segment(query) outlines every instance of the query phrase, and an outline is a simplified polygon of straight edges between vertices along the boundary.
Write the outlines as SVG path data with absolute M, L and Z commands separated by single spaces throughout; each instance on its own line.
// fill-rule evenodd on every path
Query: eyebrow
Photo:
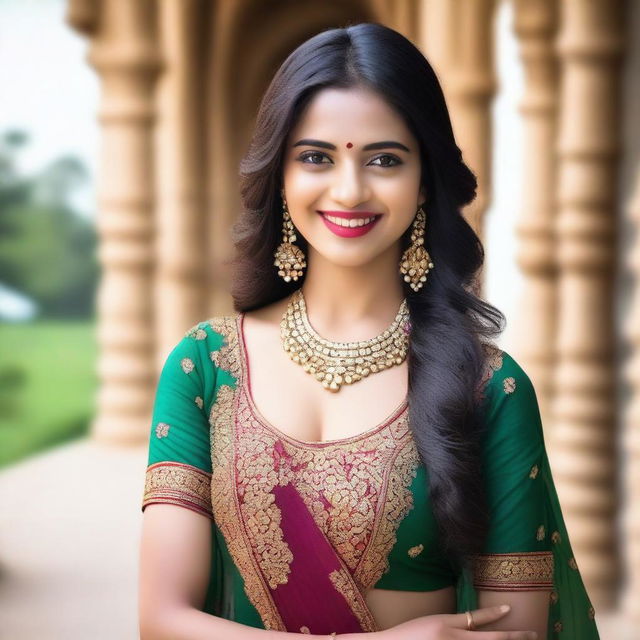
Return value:
M 368 144 L 363 147 L 363 151 L 393 148 L 402 150 L 410 154 L 410 150 L 402 143 L 395 141 L 381 141 Z M 336 150 L 336 146 L 330 143 L 318 140 L 310 139 L 301 139 L 292 145 L 293 147 L 302 146 L 313 146 L 332 150 Z

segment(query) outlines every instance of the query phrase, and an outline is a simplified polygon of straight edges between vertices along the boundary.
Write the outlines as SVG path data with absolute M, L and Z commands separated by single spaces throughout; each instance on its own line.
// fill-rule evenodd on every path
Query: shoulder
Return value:
M 227 344 L 236 337 L 237 325 L 240 314 L 236 313 L 226 315 L 214 316 L 199 322 L 188 329 L 185 333 L 182 341 L 188 343 L 192 341 L 196 343 L 200 342 L 211 349 L 218 350 Z
M 518 388 L 523 387 L 529 391 L 533 389 L 531 381 L 527 373 L 519 363 L 511 354 L 492 343 L 483 343 L 482 347 L 484 355 L 481 377 L 476 389 L 481 400 L 488 399 L 497 393 L 507 395 L 513 394 Z

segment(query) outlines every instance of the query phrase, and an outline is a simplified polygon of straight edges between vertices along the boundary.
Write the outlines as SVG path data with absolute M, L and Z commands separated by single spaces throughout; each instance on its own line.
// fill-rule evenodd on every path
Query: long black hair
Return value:
M 412 322 L 409 353 L 409 421 L 418 450 L 427 472 L 431 505 L 439 527 L 442 546 L 454 564 L 464 566 L 481 549 L 489 523 L 482 481 L 481 444 L 483 426 L 475 392 L 484 362 L 482 343 L 498 335 L 505 325 L 503 313 L 474 294 L 476 279 L 485 258 L 480 240 L 459 211 L 476 196 L 477 180 L 465 163 L 455 141 L 445 100 L 435 72 L 420 51 L 401 34 L 380 24 L 362 23 L 320 32 L 296 48 L 281 65 L 261 101 L 251 145 L 240 166 L 243 209 L 232 231 L 236 251 L 232 272 L 232 294 L 236 311 L 248 311 L 282 299 L 301 286 L 305 278 L 285 284 L 273 263 L 275 249 L 281 240 L 282 214 L 281 186 L 285 140 L 311 98 L 323 88 L 365 87 L 379 93 L 403 118 L 420 145 L 423 184 L 428 197 L 425 209 L 427 217 L 425 245 L 436 265 L 419 293 L 403 284 Z M 401 239 L 403 251 L 410 242 L 410 227 Z M 297 243 L 306 253 L 307 243 L 299 233 Z

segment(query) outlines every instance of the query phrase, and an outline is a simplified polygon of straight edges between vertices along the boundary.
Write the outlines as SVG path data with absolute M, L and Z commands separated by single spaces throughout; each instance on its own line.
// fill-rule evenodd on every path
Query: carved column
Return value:
M 614 274 L 617 158 L 619 151 L 619 123 L 620 61 L 622 46 L 621 3 L 602 0 L 566 0 L 561 3 L 562 30 L 558 48 L 563 75 L 560 106 L 559 143 L 558 229 L 559 299 L 558 363 L 554 407 L 554 473 L 578 564 L 596 608 L 605 608 L 613 604 L 618 576 L 614 523 L 616 509 L 615 408 L 614 330 L 613 297 Z
M 160 369 L 169 351 L 188 328 L 206 317 L 205 267 L 206 243 L 204 211 L 205 135 L 207 118 L 204 113 L 203 65 L 204 31 L 208 26 L 206 18 L 207 12 L 202 0 L 163 0 L 159 3 L 161 40 L 165 69 L 159 82 L 158 103 L 159 113 L 156 142 L 156 192 L 158 197 L 155 287 L 155 309 L 157 342 L 156 369 Z
M 102 131 L 98 202 L 99 257 L 102 273 L 97 298 L 98 373 L 100 384 L 97 400 L 97 411 L 92 427 L 93 436 L 98 440 L 120 442 L 141 442 L 148 434 L 154 379 L 154 331 L 152 319 L 153 210 L 152 161 L 152 128 L 154 117 L 153 91 L 160 67 L 156 43 L 156 3 L 152 0 L 101 0 L 90 7 L 87 2 L 72 3 L 67 18 L 73 26 L 92 35 L 88 60 L 100 77 L 102 94 L 99 118 Z
M 629 384 L 630 398 L 624 417 L 625 430 L 624 437 L 624 445 L 627 455 L 625 471 L 626 494 L 624 521 L 626 533 L 626 553 L 627 567 L 626 584 L 623 608 L 634 624 L 640 624 L 640 502 L 638 498 L 640 494 L 640 171 L 638 171 L 635 194 L 629 208 L 629 217 L 635 228 L 634 244 L 629 255 L 629 268 L 634 277 L 634 290 L 631 304 L 626 322 L 625 333 L 631 348 L 631 356 L 625 366 L 625 376 Z
M 558 82 L 554 43 L 557 26 L 556 0 L 514 0 L 514 30 L 519 42 L 525 77 L 525 95 L 519 107 L 524 123 L 524 175 L 521 218 L 516 230 L 520 240 L 517 261 L 525 276 L 517 321 L 517 349 L 518 359 L 533 381 L 538 397 L 545 431 L 550 425 L 549 406 L 552 390 L 556 320 L 556 278 L 554 221 L 555 217 L 555 190 L 556 162 L 555 152 Z
M 491 199 L 491 158 L 492 138 L 491 105 L 496 89 L 496 81 L 494 69 L 494 0 L 430 0 L 421 6 L 421 29 L 418 43 L 434 67 L 443 86 L 458 145 L 462 150 L 464 159 L 478 178 L 478 197 L 465 208 L 465 216 L 482 240 L 483 232 L 483 217 Z

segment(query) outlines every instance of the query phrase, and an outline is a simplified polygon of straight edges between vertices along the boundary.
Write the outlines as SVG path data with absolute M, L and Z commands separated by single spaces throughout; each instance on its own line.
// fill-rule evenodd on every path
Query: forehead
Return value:
M 403 142 L 409 146 L 415 141 L 404 120 L 380 94 L 365 88 L 326 88 L 317 92 L 306 106 L 290 135 L 292 142 L 302 137 L 311 137 L 337 143 L 346 143 L 348 139 L 356 144 L 391 138 Z

